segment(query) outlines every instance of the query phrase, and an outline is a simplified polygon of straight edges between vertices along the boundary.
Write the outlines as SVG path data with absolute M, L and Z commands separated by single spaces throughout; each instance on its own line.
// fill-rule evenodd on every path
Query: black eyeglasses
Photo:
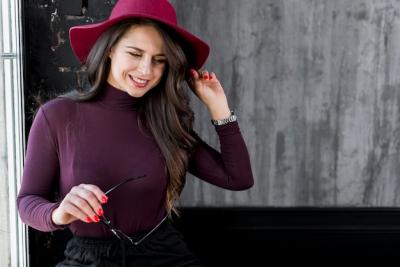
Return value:
M 110 220 L 107 219 L 104 215 L 99 216 L 100 222 L 102 222 L 118 239 L 127 241 L 133 245 L 137 245 L 141 243 L 150 233 L 150 232 L 139 240 L 138 241 L 134 241 L 131 237 L 127 235 L 120 230 L 113 226 L 113 225 Z M 105 196 L 109 194 L 119 187 L 131 181 L 139 179 L 144 177 L 147 175 L 143 175 L 139 176 L 133 177 L 128 178 L 114 186 L 105 192 Z

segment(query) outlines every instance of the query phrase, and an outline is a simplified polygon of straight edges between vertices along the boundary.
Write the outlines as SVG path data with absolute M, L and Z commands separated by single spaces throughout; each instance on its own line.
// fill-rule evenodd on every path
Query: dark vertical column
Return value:
M 58 0 L 52 1 L 48 0 L 38 1 L 29 0 L 24 3 L 24 16 L 25 64 L 25 86 L 26 134 L 27 136 L 32 120 L 32 115 L 37 106 L 38 100 L 45 101 L 62 93 L 76 88 L 87 86 L 85 73 L 71 50 L 69 42 L 68 31 L 71 26 L 95 22 L 106 17 L 115 1 L 73 0 L 64 1 Z M 39 267 L 53 266 L 63 258 L 63 252 L 66 242 L 70 237 L 69 230 L 50 233 L 42 233 L 30 228 L 29 232 L 30 262 L 32 267 Z

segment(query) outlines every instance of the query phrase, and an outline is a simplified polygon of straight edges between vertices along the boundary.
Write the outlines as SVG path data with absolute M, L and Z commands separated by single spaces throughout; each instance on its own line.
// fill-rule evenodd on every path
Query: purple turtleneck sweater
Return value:
M 96 185 L 105 191 L 128 177 L 145 174 L 145 177 L 125 184 L 109 195 L 109 200 L 103 207 L 105 216 L 112 221 L 115 226 L 126 233 L 132 234 L 151 229 L 166 215 L 165 205 L 167 181 L 164 158 L 150 131 L 143 127 L 139 130 L 137 107 L 141 100 L 107 84 L 97 98 L 87 102 L 78 102 L 63 98 L 56 98 L 41 106 L 33 122 L 29 135 L 21 188 L 18 195 L 17 202 L 20 217 L 29 226 L 42 231 L 52 231 L 65 228 L 52 222 L 51 214 L 71 188 L 82 183 Z M 214 126 L 220 142 L 221 153 L 211 147 L 197 136 L 200 142 L 190 157 L 188 171 L 198 178 L 220 187 L 232 190 L 243 190 L 253 186 L 253 180 L 249 155 L 237 122 L 232 122 L 226 125 Z M 78 220 L 67 226 L 75 236 L 103 237 L 112 237 L 111 232 L 100 223 L 86 223 Z M 59 202 L 54 200 L 54 193 L 58 187 L 60 194 Z

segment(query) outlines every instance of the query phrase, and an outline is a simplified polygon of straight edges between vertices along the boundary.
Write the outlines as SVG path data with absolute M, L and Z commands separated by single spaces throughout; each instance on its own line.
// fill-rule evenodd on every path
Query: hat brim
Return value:
M 152 19 L 162 23 L 178 35 L 181 40 L 184 49 L 190 66 L 196 69 L 200 69 L 204 64 L 208 57 L 210 50 L 208 44 L 193 34 L 178 26 L 171 24 L 167 21 L 163 21 L 156 17 L 153 17 L 148 14 L 137 13 L 133 14 L 132 13 L 127 15 L 112 19 L 109 19 L 99 23 L 70 27 L 69 33 L 71 48 L 81 63 L 85 63 L 88 55 L 91 49 L 101 34 L 114 24 L 125 19 L 135 17 L 139 17 Z

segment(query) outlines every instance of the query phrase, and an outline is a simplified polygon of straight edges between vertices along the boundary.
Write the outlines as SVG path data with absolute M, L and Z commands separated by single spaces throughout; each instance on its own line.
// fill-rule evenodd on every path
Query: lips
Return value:
M 131 75 L 129 75 L 130 80 L 132 81 L 135 86 L 135 87 L 142 88 L 146 87 L 149 81 L 150 80 L 142 79 L 138 78 Z

